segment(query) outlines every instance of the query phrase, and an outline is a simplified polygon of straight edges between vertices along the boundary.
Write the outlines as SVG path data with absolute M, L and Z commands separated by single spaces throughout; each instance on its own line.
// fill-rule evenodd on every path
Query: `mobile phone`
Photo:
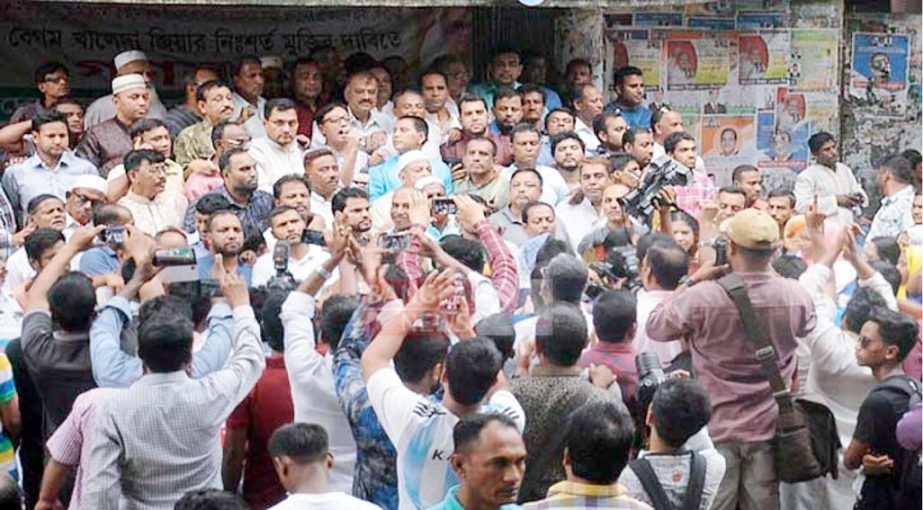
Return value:
M 154 254 L 152 262 L 155 267 L 188 266 L 195 266 L 196 262 L 195 252 L 192 248 L 184 247 L 176 248 L 156 250 Z
M 443 161 L 448 167 L 450 169 L 454 168 L 458 164 L 462 163 L 462 158 L 450 157 L 449 158 L 445 158 Z
M 219 297 L 223 295 L 218 280 L 207 278 L 209 279 L 204 279 L 199 282 L 201 295 L 205 296 L 209 298 L 215 297 Z
M 410 244 L 410 234 L 405 232 L 400 233 L 386 234 L 379 237 L 379 247 L 386 250 L 399 251 L 409 248 Z
M 448 215 L 457 214 L 457 206 L 452 198 L 434 198 L 432 204 L 432 211 L 434 215 Z
M 314 230 L 306 229 L 303 233 L 302 238 L 302 242 L 306 244 L 311 244 L 321 246 L 326 246 L 326 242 L 322 232 Z
M 722 266 L 728 264 L 727 255 L 727 251 L 728 243 L 727 239 L 719 238 L 714 241 L 713 247 L 715 251 L 715 266 Z
M 124 245 L 126 229 L 124 225 L 107 225 L 106 229 L 103 233 L 103 242 L 110 246 L 120 246 Z

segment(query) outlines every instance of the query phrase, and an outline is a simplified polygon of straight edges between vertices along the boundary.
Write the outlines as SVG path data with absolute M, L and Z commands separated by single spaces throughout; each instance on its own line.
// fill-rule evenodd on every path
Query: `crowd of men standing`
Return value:
M 920 153 L 912 148 L 879 162 L 877 212 L 829 133 L 815 133 L 808 142 L 813 161 L 790 189 L 764 189 L 760 168 L 742 164 L 727 175 L 709 170 L 677 110 L 645 107 L 643 72 L 630 65 L 614 72 L 615 99 L 607 103 L 586 60 L 568 62 L 562 83 L 550 83 L 545 56 L 499 45 L 491 54 L 488 81 L 470 84 L 466 60 L 445 55 L 423 70 L 323 46 L 292 62 L 245 56 L 220 69 L 202 64 L 185 77 L 182 102 L 168 109 L 157 94 L 157 76 L 140 50 L 115 55 L 111 93 L 86 105 L 70 97 L 71 73 L 65 63 L 43 63 L 33 77 L 40 98 L 19 108 L 0 132 L 4 167 L 0 192 L 0 337 L 7 342 L 0 363 L 0 508 L 265 509 L 620 509 L 911 508 L 920 504 L 923 221 Z M 809 480 L 789 480 L 779 434 L 793 394 L 799 410 L 812 409 L 811 438 L 830 452 Z

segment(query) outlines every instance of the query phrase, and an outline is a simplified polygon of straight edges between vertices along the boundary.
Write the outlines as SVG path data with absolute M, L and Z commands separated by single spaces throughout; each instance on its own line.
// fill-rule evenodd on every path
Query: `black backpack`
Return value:
M 923 470 L 921 470 L 921 450 L 912 451 L 904 450 L 906 452 L 901 468 L 901 477 L 899 481 L 900 490 L 897 496 L 897 502 L 914 502 L 919 505 L 921 491 Z M 887 378 L 879 384 L 877 388 L 889 389 L 907 395 L 909 400 L 907 411 L 912 409 L 921 402 L 921 383 L 905 375 L 898 375 Z

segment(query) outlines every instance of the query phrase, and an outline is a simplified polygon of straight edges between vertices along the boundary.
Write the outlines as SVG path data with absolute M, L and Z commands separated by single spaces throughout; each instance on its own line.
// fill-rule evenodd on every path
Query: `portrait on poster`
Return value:
M 881 116 L 902 116 L 905 112 L 909 92 L 908 76 L 910 53 L 910 39 L 908 35 L 857 32 L 853 34 L 851 67 L 847 93 L 860 101 L 859 106 L 865 106 L 873 109 L 874 113 Z

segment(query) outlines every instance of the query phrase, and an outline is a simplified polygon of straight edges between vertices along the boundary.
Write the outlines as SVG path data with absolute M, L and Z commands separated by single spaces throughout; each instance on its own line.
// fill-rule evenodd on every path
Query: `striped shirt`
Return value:
M 523 509 L 546 510 L 579 510 L 591 508 L 601 510 L 652 510 L 650 506 L 629 496 L 623 487 L 619 484 L 605 485 L 594 485 L 564 481 L 551 486 L 548 491 L 548 497 L 542 500 L 523 505 Z

